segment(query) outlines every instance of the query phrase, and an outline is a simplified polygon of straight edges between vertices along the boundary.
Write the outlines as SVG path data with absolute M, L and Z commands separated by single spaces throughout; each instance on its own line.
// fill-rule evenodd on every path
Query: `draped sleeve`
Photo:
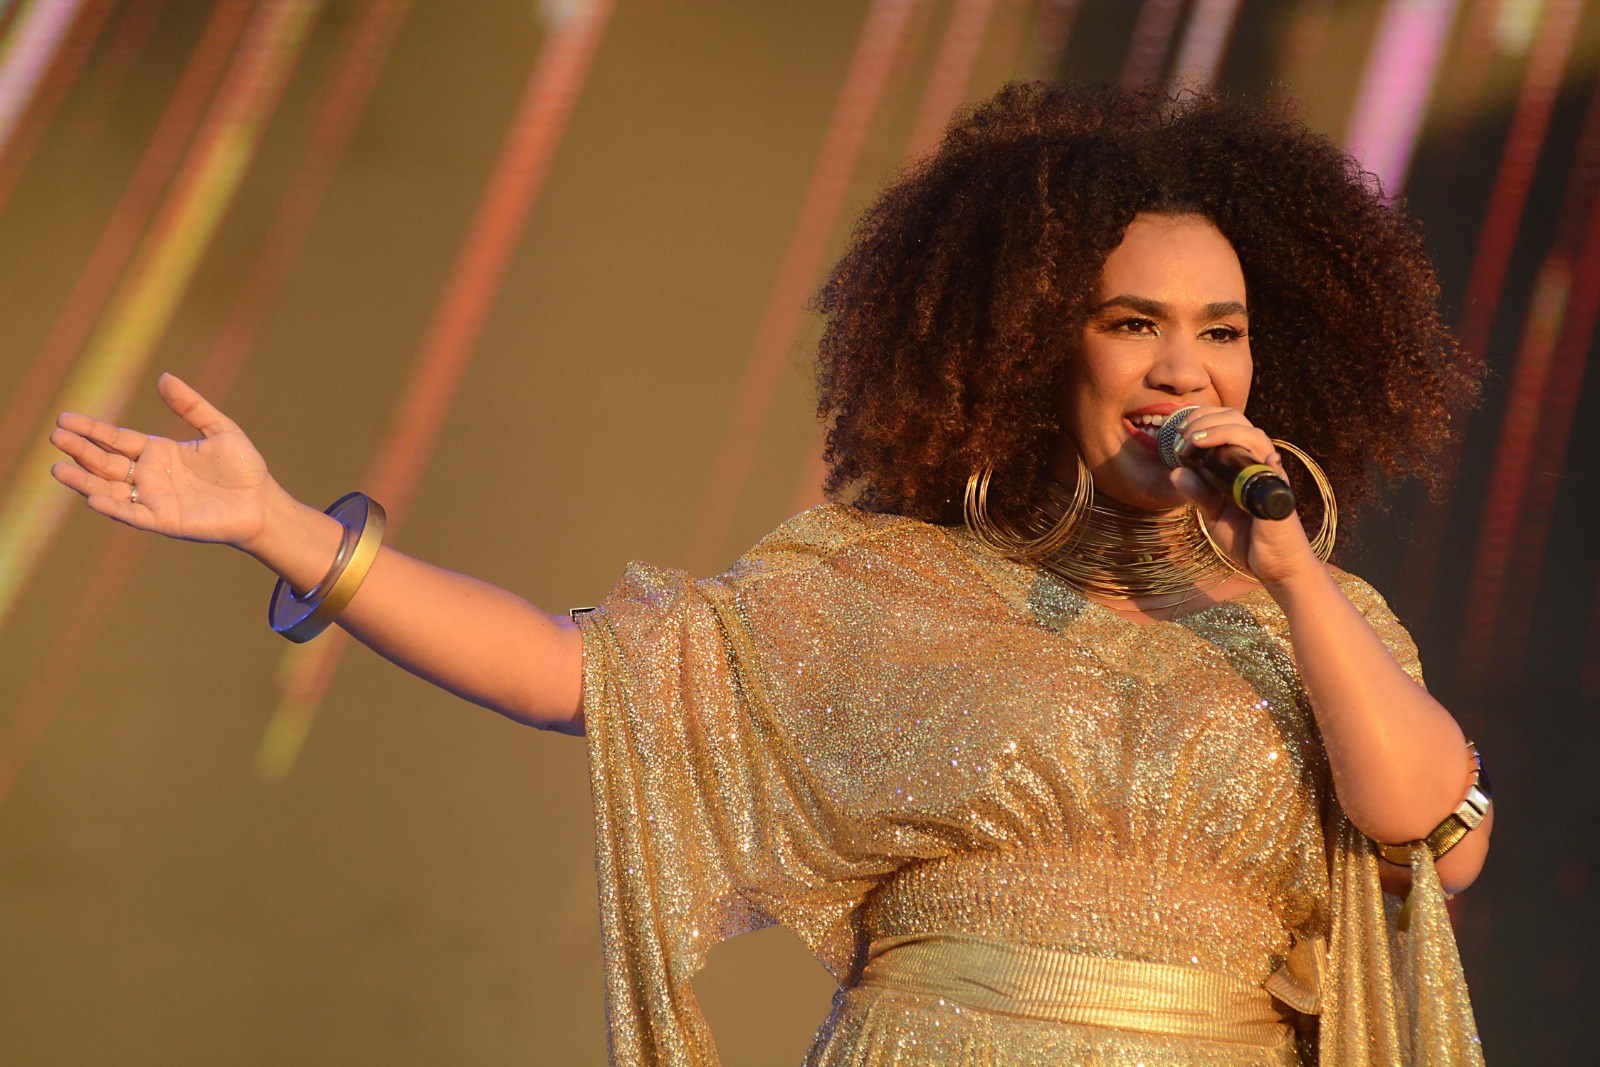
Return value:
M 1331 938 L 1319 1038 L 1319 1063 L 1343 1067 L 1482 1067 L 1482 1052 L 1443 889 L 1427 848 L 1414 849 L 1408 918 L 1400 929 L 1401 902 L 1381 892 L 1377 847 L 1355 828 L 1334 803 L 1326 821 L 1330 863 Z M 1380 595 L 1363 580 L 1341 574 L 1340 585 L 1399 663 L 1420 685 L 1423 681 L 1416 645 Z
M 611 1056 L 614 1064 L 714 1065 L 715 1048 L 688 982 L 714 943 L 776 922 L 796 932 L 841 981 L 858 965 L 862 947 L 857 917 L 863 898 L 885 873 L 918 851 L 915 840 L 849 802 L 846 766 L 858 743 L 851 741 L 850 693 L 819 691 L 845 672 L 823 669 L 841 637 L 873 616 L 858 575 L 836 558 L 840 550 L 869 540 L 890 520 L 831 505 L 791 520 L 720 577 L 696 582 L 679 572 L 634 564 L 599 608 L 580 616 L 584 647 L 584 712 L 593 798 Z

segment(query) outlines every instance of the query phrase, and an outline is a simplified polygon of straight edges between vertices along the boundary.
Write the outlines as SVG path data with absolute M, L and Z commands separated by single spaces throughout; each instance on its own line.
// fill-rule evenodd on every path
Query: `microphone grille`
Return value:
M 1190 406 L 1176 410 L 1169 415 L 1159 428 L 1156 436 L 1158 453 L 1165 465 L 1171 469 L 1176 469 L 1181 465 L 1176 450 L 1176 446 L 1183 429 L 1196 406 Z

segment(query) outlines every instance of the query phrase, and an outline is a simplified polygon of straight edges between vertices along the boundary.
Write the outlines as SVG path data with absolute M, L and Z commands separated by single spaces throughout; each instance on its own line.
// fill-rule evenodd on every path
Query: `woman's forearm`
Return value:
M 1402 842 L 1424 838 L 1462 802 L 1471 774 L 1462 731 L 1450 713 L 1396 663 L 1387 648 L 1326 571 L 1319 567 L 1273 585 L 1271 591 L 1288 618 L 1296 662 L 1323 736 L 1339 803 L 1352 823 L 1375 841 Z M 1487 850 L 1488 820 L 1438 862 L 1446 887 L 1459 888 L 1476 876 Z
M 506 590 L 383 548 L 355 597 L 337 621 L 353 635 L 393 663 L 470 701 L 532 726 L 581 734 L 581 637 L 568 620 L 551 616 Z M 242 547 L 302 593 L 319 583 L 338 551 L 343 529 L 336 520 L 300 503 L 280 489 L 272 493 L 260 534 Z

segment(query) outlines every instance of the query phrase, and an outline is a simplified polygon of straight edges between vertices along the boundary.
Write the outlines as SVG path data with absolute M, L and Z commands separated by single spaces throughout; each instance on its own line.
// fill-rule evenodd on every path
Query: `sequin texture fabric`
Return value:
M 1481 1063 L 1458 960 L 1432 866 L 1420 865 L 1410 933 L 1398 936 L 1379 889 L 1372 848 L 1338 813 L 1315 723 L 1293 663 L 1284 618 L 1263 590 L 1165 624 L 1133 625 L 1037 569 L 988 556 L 960 531 L 828 504 L 789 521 L 722 576 L 704 581 L 635 564 L 598 610 L 584 617 L 585 689 L 613 1063 L 713 1065 L 716 1054 L 688 982 L 716 941 L 775 922 L 796 931 L 842 984 L 807 1060 L 815 1066 L 943 1064 L 1269 1065 Z M 925 932 L 972 936 L 1103 957 L 1200 968 L 1263 986 L 1300 945 L 1326 945 L 1319 1029 L 1287 1026 L 1273 1048 L 1017 1017 L 859 982 L 869 945 Z M 1421 680 L 1413 644 L 1376 593 L 1359 578 L 1340 576 L 1341 585 L 1405 668 Z

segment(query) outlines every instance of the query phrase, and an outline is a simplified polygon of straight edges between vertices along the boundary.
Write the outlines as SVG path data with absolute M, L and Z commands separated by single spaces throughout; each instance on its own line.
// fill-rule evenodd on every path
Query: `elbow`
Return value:
M 1472 885 L 1480 874 L 1487 860 L 1495 808 L 1491 804 L 1479 826 L 1467 834 L 1455 847 L 1436 861 L 1435 867 L 1446 892 L 1450 894 L 1460 893 Z
M 581 737 L 585 735 L 584 717 L 581 705 L 573 716 L 532 724 L 541 729 L 570 736 Z
M 538 656 L 516 656 L 499 671 L 505 683 L 487 706 L 518 723 L 542 730 L 574 736 L 584 736 L 583 681 L 584 675 L 581 633 L 571 622 L 556 622 L 553 637 Z
M 484 704 L 489 709 L 521 725 L 544 731 L 578 737 L 585 736 L 584 716 L 581 704 L 570 713 L 551 713 L 548 708 L 525 708 L 518 706 L 510 706 L 496 702 Z
M 1481 824 L 1462 839 L 1455 847 L 1435 861 L 1435 869 L 1445 892 L 1450 896 L 1463 892 L 1474 883 L 1482 871 L 1488 855 L 1494 812 L 1492 804 Z M 1411 885 L 1411 872 L 1409 868 L 1395 865 L 1380 859 L 1380 880 L 1383 890 L 1391 895 L 1403 898 L 1409 892 Z
M 578 737 L 585 736 L 585 721 L 583 704 L 580 665 L 580 672 L 575 685 L 557 685 L 526 714 L 512 716 L 520 721 L 541 730 Z
M 1432 833 L 1462 805 L 1463 797 L 1485 799 L 1485 795 L 1475 793 L 1478 779 L 1478 765 L 1470 760 L 1464 774 L 1447 766 L 1430 766 L 1400 780 L 1374 781 L 1375 775 L 1358 782 L 1335 782 L 1336 796 L 1346 816 L 1355 827 L 1372 840 L 1392 844 L 1420 840 Z

